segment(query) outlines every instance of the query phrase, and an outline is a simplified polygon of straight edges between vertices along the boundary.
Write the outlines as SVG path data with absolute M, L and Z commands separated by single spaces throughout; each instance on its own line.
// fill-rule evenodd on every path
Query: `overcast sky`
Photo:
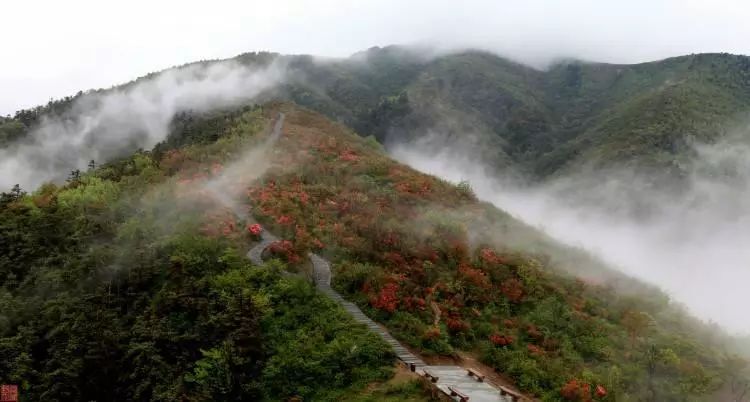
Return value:
M 202 0 L 156 1 L 132 0 L 124 2 L 69 0 L 7 0 L 1 4 L 0 115 L 45 102 L 50 98 L 70 95 L 80 90 L 111 86 L 166 67 L 200 59 L 229 57 L 246 51 L 269 50 L 284 53 L 306 53 L 330 56 L 344 56 L 375 45 L 426 43 L 444 47 L 472 46 L 495 51 L 527 63 L 542 65 L 551 58 L 568 56 L 607 62 L 637 62 L 696 52 L 725 52 L 750 54 L 750 3 L 739 0 L 623 0 L 618 2 L 597 0 L 536 1 L 500 0 L 379 0 L 375 1 L 329 0 L 302 1 L 298 0 L 251 1 Z

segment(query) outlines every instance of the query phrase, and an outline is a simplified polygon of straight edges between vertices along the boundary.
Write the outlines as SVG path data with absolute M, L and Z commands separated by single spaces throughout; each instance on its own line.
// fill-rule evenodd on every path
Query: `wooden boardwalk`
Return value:
M 387 343 L 392 347 L 396 355 L 400 360 L 409 365 L 413 365 L 418 369 L 427 366 L 421 359 L 412 353 L 402 345 L 394 338 L 382 327 L 365 315 L 358 306 L 344 299 L 339 293 L 332 289 L 330 285 L 331 275 L 330 263 L 326 260 L 316 254 L 310 253 L 309 257 L 313 265 L 314 281 L 317 288 L 322 292 L 338 303 L 357 321 L 365 325 L 372 331 L 376 333 Z
M 250 249 L 246 255 L 254 265 L 262 265 L 263 263 L 262 253 L 273 243 L 278 240 L 278 238 L 264 230 L 261 234 L 261 241 L 256 245 Z
M 357 321 L 365 325 L 373 332 L 377 334 L 387 343 L 391 346 L 398 359 L 423 376 L 426 372 L 438 378 L 434 383 L 436 387 L 447 395 L 451 395 L 452 390 L 456 390 L 469 397 L 468 401 L 487 402 L 513 402 L 513 398 L 502 391 L 485 382 L 479 381 L 468 374 L 467 370 L 459 366 L 429 366 L 419 357 L 400 344 L 390 333 L 363 313 L 359 307 L 345 299 L 331 287 L 331 270 L 330 263 L 325 259 L 311 252 L 308 256 L 313 266 L 313 281 L 319 290 L 338 303 Z M 247 253 L 248 258 L 256 265 L 263 264 L 262 254 L 264 250 L 278 238 L 264 230 L 261 241 Z M 460 401 L 459 396 L 453 396 L 453 400 Z

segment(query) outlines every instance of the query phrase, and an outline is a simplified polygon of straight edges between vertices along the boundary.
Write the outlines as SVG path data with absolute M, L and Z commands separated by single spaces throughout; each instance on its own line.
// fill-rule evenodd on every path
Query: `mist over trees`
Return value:
M 480 51 L 426 55 L 403 47 L 371 48 L 348 59 L 321 60 L 308 56 L 246 54 L 229 61 L 205 61 L 150 75 L 122 87 L 84 93 L 0 119 L 0 285 L 0 383 L 18 383 L 29 399 L 120 400 L 377 400 L 410 401 L 427 399 L 417 383 L 393 384 L 393 354 L 385 344 L 311 287 L 305 257 L 312 250 L 333 260 L 334 286 L 404 343 L 428 358 L 460 360 L 465 355 L 511 379 L 522 391 L 545 400 L 706 400 L 747 398 L 747 371 L 741 343 L 716 327 L 699 322 L 664 293 L 617 270 L 596 256 L 566 245 L 484 201 L 497 201 L 471 176 L 437 179 L 391 160 L 387 152 L 422 169 L 398 149 L 412 145 L 431 161 L 449 161 L 461 151 L 492 177 L 507 173 L 533 190 L 576 172 L 625 166 L 640 172 L 656 172 L 678 190 L 688 185 L 698 140 L 717 150 L 750 105 L 748 58 L 729 55 L 693 55 L 633 66 L 566 61 L 541 71 Z M 284 238 L 267 252 L 273 261 L 254 267 L 243 254 L 258 239 L 245 227 L 255 218 Z M 290 117 L 277 146 L 252 154 L 280 109 Z M 252 106 L 268 99 L 293 101 Z M 594 184 L 586 194 L 597 200 Z

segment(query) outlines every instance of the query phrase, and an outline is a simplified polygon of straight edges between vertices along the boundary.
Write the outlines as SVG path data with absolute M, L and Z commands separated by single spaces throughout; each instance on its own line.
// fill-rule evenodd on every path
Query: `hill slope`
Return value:
M 533 177 L 542 178 L 572 169 L 620 164 L 648 168 L 680 170 L 680 163 L 690 151 L 691 140 L 714 142 L 743 121 L 750 107 L 750 57 L 725 54 L 698 54 L 639 64 L 621 65 L 567 61 L 554 65 L 544 72 L 487 53 L 475 51 L 438 55 L 424 49 L 390 46 L 383 48 L 372 48 L 345 59 L 320 59 L 310 56 L 285 56 L 272 53 L 247 53 L 230 60 L 246 66 L 267 66 L 275 62 L 283 65 L 287 78 L 269 97 L 288 99 L 322 113 L 353 128 L 362 135 L 372 135 L 385 144 L 429 138 L 422 146 L 466 146 L 487 163 L 498 168 L 512 167 Z M 46 114 L 64 115 L 83 93 L 38 108 L 20 111 L 14 117 L 0 119 L 0 146 L 21 137 Z M 120 90 L 160 75 L 150 75 L 111 90 Z M 214 60 L 182 66 L 214 65 L 224 61 Z
M 658 291 L 617 273 L 584 253 L 563 246 L 490 205 L 478 202 L 467 185 L 454 186 L 390 160 L 378 142 L 421 141 L 425 147 L 448 143 L 470 147 L 498 169 L 511 167 L 543 179 L 575 168 L 623 163 L 677 171 L 691 139 L 716 140 L 749 105 L 748 58 L 728 55 L 696 55 L 631 66 L 568 62 L 542 72 L 478 51 L 428 58 L 406 48 L 373 49 L 345 60 L 320 61 L 308 56 L 249 54 L 235 58 L 241 64 L 266 65 L 281 59 L 289 77 L 265 97 L 291 99 L 336 120 L 287 104 L 179 114 L 170 122 L 168 138 L 150 151 L 142 151 L 83 173 L 75 171 L 63 186 L 46 185 L 26 195 L 19 189 L 2 195 L 0 225 L 0 335 L 0 381 L 18 383 L 35 399 L 107 399 L 113 389 L 118 399 L 271 399 L 298 396 L 321 399 L 366 397 L 367 384 L 388 381 L 393 355 L 302 281 L 281 277 L 282 269 L 304 275 L 309 271 L 301 256 L 314 249 L 334 261 L 334 286 L 427 359 L 477 358 L 515 381 L 520 388 L 548 400 L 575 399 L 599 385 L 609 394 L 598 399 L 714 400 L 732 393 L 745 378 L 742 360 L 721 355 L 722 333 L 692 320 Z M 280 261 L 259 269 L 238 257 L 255 240 L 241 230 L 246 210 L 287 239 L 273 248 Z M 0 142 L 16 142 L 48 113 L 66 116 L 76 97 L 0 120 Z M 289 115 L 283 137 L 272 150 L 260 146 L 265 128 L 280 109 Z M 310 377 L 338 378 L 329 385 L 309 381 Z M 417 388 L 409 388 L 403 398 L 420 398 Z
M 750 61 L 749 57 L 724 54 L 699 54 L 634 65 L 614 65 L 571 61 L 552 66 L 548 71 L 538 71 L 486 53 L 469 51 L 430 58 L 420 57 L 418 51 L 390 47 L 372 49 L 353 59 L 307 65 L 299 71 L 314 78 L 319 85 L 307 91 L 289 93 L 295 101 L 341 120 L 363 134 L 372 135 L 385 143 L 408 140 L 431 134 L 443 143 L 471 142 L 487 162 L 498 167 L 512 166 L 542 178 L 567 168 L 591 164 L 595 166 L 623 163 L 660 169 L 676 165 L 692 140 L 713 141 L 740 122 L 750 107 Z M 328 74 L 327 80 L 317 81 L 322 70 Z M 368 71 L 379 71 L 378 77 L 367 75 Z
M 584 265 L 604 276 L 608 268 L 575 250 L 566 249 L 487 204 L 477 202 L 467 187 L 456 187 L 389 160 L 374 142 L 356 137 L 352 132 L 315 114 L 285 107 L 287 117 L 277 156 L 264 178 L 247 191 L 255 216 L 291 241 L 277 250 L 292 265 L 310 248 L 334 260 L 334 285 L 389 328 L 394 335 L 426 355 L 449 356 L 466 352 L 514 379 L 522 389 L 550 399 L 560 398 L 565 386 L 601 385 L 617 398 L 655 398 L 660 400 L 711 397 L 721 387 L 720 360 L 702 334 L 711 332 L 669 305 L 665 296 L 647 288 L 621 277 L 632 289 L 614 297 L 615 287 L 572 278 L 557 268 L 577 269 Z M 538 254 L 528 252 L 535 243 Z
M 225 172 L 223 163 L 249 156 L 237 151 L 260 144 L 267 122 L 260 108 L 247 108 L 206 117 L 181 126 L 170 139 L 182 145 L 175 149 L 165 142 L 152 152 L 140 152 L 73 177 L 62 186 L 45 185 L 33 193 L 2 193 L 0 208 L 0 382 L 18 384 L 23 400 L 284 400 L 288 398 L 361 400 L 420 401 L 427 399 L 416 382 L 391 383 L 393 355 L 385 343 L 349 317 L 344 310 L 314 290 L 307 281 L 281 276 L 286 266 L 278 261 L 255 267 L 242 256 L 254 240 L 245 233 L 242 219 L 225 202 L 223 180 L 257 177 L 264 164 L 251 158 L 250 164 Z
M 71 179 L 64 187 L 45 186 L 32 194 L 5 193 L 2 202 L 2 316 L 0 381 L 21 383 L 25 394 L 44 399 L 192 399 L 277 398 L 296 395 L 325 399 L 346 394 L 353 400 L 366 382 L 387 380 L 392 356 L 383 345 L 301 281 L 281 278 L 279 271 L 310 272 L 300 256 L 313 249 L 334 261 L 334 285 L 426 358 L 473 356 L 513 379 L 523 389 L 547 399 L 575 398 L 599 384 L 611 398 L 708 399 L 728 385 L 723 362 L 709 341 L 717 336 L 667 304 L 666 297 L 617 274 L 577 251 L 564 248 L 489 205 L 476 201 L 469 187 L 452 185 L 389 160 L 376 141 L 366 140 L 316 114 L 287 104 L 201 115 L 180 126 L 152 152 L 142 152 Z M 253 243 L 234 212 L 246 209 L 286 239 L 271 249 L 282 261 L 263 267 L 250 266 L 237 252 Z M 631 291 L 614 297 L 612 287 L 575 279 L 561 270 L 574 263 L 629 284 Z M 278 146 L 265 150 L 260 134 L 280 109 L 288 115 Z M 418 388 L 400 387 L 397 398 L 418 398 Z M 227 207 L 226 199 L 242 198 L 246 206 Z M 309 378 L 338 378 L 323 384 Z

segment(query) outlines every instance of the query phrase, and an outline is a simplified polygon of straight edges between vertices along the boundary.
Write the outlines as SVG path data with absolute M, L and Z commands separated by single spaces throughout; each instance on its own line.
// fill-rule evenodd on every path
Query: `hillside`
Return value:
M 644 286 L 634 295 L 613 296 L 611 287 L 573 278 L 556 269 L 541 252 L 565 249 L 489 205 L 476 201 L 469 187 L 451 185 L 389 160 L 376 141 L 361 139 L 345 127 L 290 105 L 271 105 L 258 109 L 249 108 L 194 117 L 151 152 L 141 152 L 72 178 L 63 186 L 47 185 L 32 193 L 5 193 L 2 205 L 2 296 L 1 381 L 19 382 L 32 399 L 266 399 L 295 395 L 324 400 L 346 392 L 352 400 L 365 383 L 388 380 L 392 356 L 380 341 L 354 324 L 304 280 L 281 277 L 280 271 L 310 272 L 301 256 L 313 249 L 334 261 L 334 286 L 426 358 L 474 356 L 515 381 L 521 389 L 547 399 L 576 398 L 581 389 L 598 385 L 608 389 L 608 398 L 708 399 L 730 381 L 721 373 L 725 362 L 701 333 L 702 327 L 668 305 L 664 297 Z M 258 268 L 239 256 L 254 243 L 234 211 L 246 209 L 286 240 L 271 249 L 280 260 Z M 280 108 L 288 114 L 282 136 L 274 149 L 258 148 L 272 119 Z M 517 235 L 537 239 L 539 255 L 516 247 Z M 398 386 L 392 398 L 419 398 L 419 386 Z M 226 193 L 244 200 L 245 207 L 227 207 Z M 356 345 L 358 352 L 342 360 L 340 352 Z M 322 385 L 311 378 L 338 378 Z M 217 183 L 231 183 L 231 187 L 217 189 Z M 579 252 L 568 250 L 568 262 Z
M 351 319 L 343 310 L 318 292 L 307 281 L 282 276 L 286 266 L 277 260 L 255 267 L 242 256 L 253 243 L 244 228 L 243 219 L 224 203 L 220 192 L 213 192 L 206 184 L 224 177 L 224 163 L 246 156 L 235 152 L 258 144 L 266 130 L 266 117 L 259 108 L 245 108 L 215 117 L 225 123 L 223 131 L 214 131 L 215 125 L 192 127 L 195 137 L 184 137 L 188 129 L 177 132 L 182 147 L 172 148 L 166 142 L 152 152 L 145 151 L 71 177 L 63 186 L 48 184 L 29 194 L 20 191 L 3 193 L 0 206 L 0 382 L 18 384 L 25 400 L 283 400 L 293 396 L 311 399 L 418 401 L 427 399 L 414 381 L 391 383 L 393 355 L 384 342 Z M 237 171 L 232 180 L 262 172 L 262 163 Z
M 425 148 L 446 145 L 465 148 L 496 168 L 513 170 L 541 180 L 582 168 L 623 164 L 681 174 L 681 160 L 689 156 L 692 139 L 711 142 L 723 137 L 750 107 L 749 58 L 729 55 L 694 55 L 635 65 L 562 62 L 543 72 L 486 53 L 470 51 L 429 57 L 409 48 L 373 48 L 347 59 L 330 60 L 265 53 L 240 55 L 232 61 L 242 66 L 282 65 L 286 79 L 258 96 L 264 106 L 231 105 L 203 110 L 178 110 L 168 121 L 166 138 L 144 151 L 134 142 L 120 149 L 121 159 L 93 161 L 88 171 L 73 170 L 65 182 L 2 192 L 0 220 L 0 383 L 18 383 L 30 400 L 320 400 L 426 401 L 428 396 L 413 378 L 394 374 L 394 356 L 387 345 L 312 287 L 306 254 L 312 250 L 333 262 L 333 287 L 427 361 L 477 361 L 528 394 L 544 400 L 720 400 L 738 396 L 747 382 L 746 361 L 733 355 L 732 341 L 717 328 L 696 321 L 657 290 L 626 276 L 580 250 L 566 247 L 491 205 L 478 201 L 468 183 L 454 185 L 390 160 L 385 149 L 395 143 L 417 140 Z M 0 148 L 29 141 L 34 128 L 51 116 L 74 122 L 77 102 L 88 94 L 81 94 L 0 119 Z M 261 267 L 242 257 L 259 240 L 246 229 L 255 220 L 282 237 Z M 279 111 L 287 116 L 280 139 L 272 147 L 264 142 Z M 115 94 L 161 77 L 158 73 L 95 94 Z M 120 120 L 118 114 L 97 128 L 103 133 Z M 189 65 L 216 66 L 222 61 L 206 61 Z
M 288 56 L 271 53 L 248 53 L 229 60 L 247 66 L 265 66 L 277 62 L 284 67 L 288 79 L 278 85 L 268 98 L 286 99 L 320 112 L 353 128 L 363 136 L 372 135 L 385 145 L 428 138 L 421 146 L 459 146 L 481 157 L 482 161 L 499 169 L 512 168 L 531 177 L 542 178 L 580 168 L 625 165 L 648 169 L 681 171 L 680 165 L 690 153 L 692 141 L 713 142 L 744 122 L 744 116 L 750 108 L 750 57 L 725 54 L 698 54 L 639 64 L 621 65 L 574 61 L 561 62 L 544 71 L 521 65 L 492 54 L 472 50 L 440 55 L 426 49 L 390 46 L 383 48 L 372 48 L 344 59 L 319 59 L 312 56 Z M 83 92 L 38 108 L 21 111 L 0 121 L 0 145 L 22 137 L 45 114 L 63 115 Z M 111 90 L 121 90 L 159 75 L 152 74 Z M 222 60 L 209 60 L 178 67 L 218 64 Z
M 318 85 L 289 92 L 293 100 L 349 124 L 362 134 L 373 135 L 384 143 L 412 140 L 431 134 L 442 144 L 460 144 L 480 153 L 485 161 L 497 167 L 512 166 L 533 176 L 544 177 L 567 169 L 625 163 L 645 168 L 676 168 L 693 140 L 712 142 L 742 122 L 743 114 L 750 110 L 750 61 L 749 57 L 724 54 L 699 54 L 634 65 L 618 65 L 570 61 L 557 64 L 546 71 L 539 71 L 487 53 L 471 51 L 420 59 L 418 51 L 388 47 L 371 49 L 357 58 L 300 67 L 303 76 L 310 75 Z M 319 81 L 319 74 L 327 74 L 327 80 Z M 379 71 L 376 77 L 368 71 Z
M 356 138 L 348 130 L 307 112 L 288 113 L 281 155 L 262 183 L 252 187 L 248 193 L 260 220 L 293 241 L 283 256 L 293 262 L 309 247 L 318 250 L 334 261 L 334 284 L 402 340 L 429 356 L 469 353 L 516 380 L 521 388 L 547 398 L 560 398 L 560 388 L 573 379 L 606 386 L 617 397 L 647 398 L 649 392 L 659 400 L 679 400 L 720 389 L 720 371 L 710 372 L 722 365 L 719 353 L 710 351 L 709 331 L 666 303 L 667 298 L 641 285 L 637 294 L 614 296 L 612 287 L 570 277 L 556 269 L 543 253 L 559 254 L 561 247 L 489 205 L 477 202 L 467 187 L 453 186 L 389 161 L 372 142 Z M 574 250 L 567 250 L 567 263 L 597 264 Z M 528 243 L 539 243 L 540 254 L 528 254 Z M 525 248 L 517 248 L 518 237 L 526 237 Z M 598 273 L 607 270 L 599 264 Z

